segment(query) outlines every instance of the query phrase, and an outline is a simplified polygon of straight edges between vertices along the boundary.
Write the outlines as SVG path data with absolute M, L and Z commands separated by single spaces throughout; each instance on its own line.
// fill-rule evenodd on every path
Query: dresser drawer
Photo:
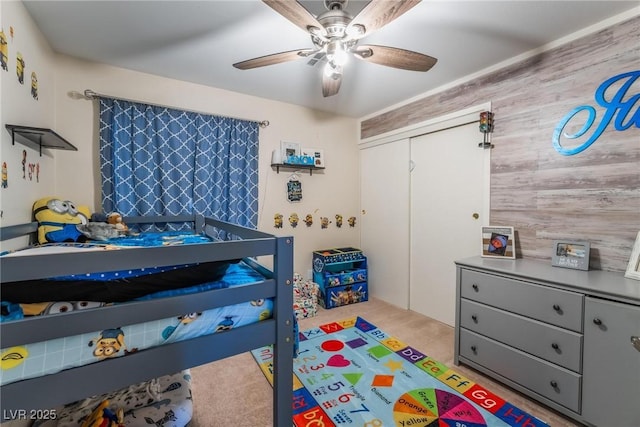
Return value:
M 581 375 L 572 372 L 530 355 L 464 329 L 460 329 L 460 355 L 493 371 L 575 412 L 580 413 L 580 401 Z
M 460 272 L 460 297 L 492 306 L 578 332 L 582 332 L 583 295 L 514 279 L 472 271 L 462 268 Z
M 511 313 L 497 309 L 468 300 L 462 299 L 460 309 L 460 326 L 531 354 L 581 374 L 582 335 L 574 332 Z

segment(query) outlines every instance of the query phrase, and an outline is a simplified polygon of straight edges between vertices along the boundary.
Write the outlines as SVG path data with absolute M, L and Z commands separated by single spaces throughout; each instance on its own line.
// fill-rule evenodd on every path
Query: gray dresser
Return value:
M 456 262 L 457 285 L 454 364 L 464 363 L 554 409 L 584 424 L 605 427 L 640 427 L 640 281 L 625 279 L 622 273 L 574 270 L 555 267 L 545 262 L 522 259 L 512 260 L 474 257 Z

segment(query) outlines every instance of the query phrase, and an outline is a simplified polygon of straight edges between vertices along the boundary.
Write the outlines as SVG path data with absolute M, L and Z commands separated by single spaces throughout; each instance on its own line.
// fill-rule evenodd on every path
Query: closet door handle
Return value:
M 602 323 L 601 319 L 597 318 L 594 318 L 593 321 L 594 324 L 598 326 L 602 325 Z

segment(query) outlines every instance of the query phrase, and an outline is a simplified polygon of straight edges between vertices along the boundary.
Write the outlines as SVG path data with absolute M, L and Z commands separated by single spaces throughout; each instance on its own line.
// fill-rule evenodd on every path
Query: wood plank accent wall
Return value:
M 491 138 L 495 146 L 491 153 L 491 225 L 513 225 L 516 230 L 518 257 L 550 260 L 553 239 L 587 240 L 591 242 L 591 268 L 615 271 L 625 271 L 633 244 L 640 227 L 640 129 L 637 124 L 624 131 L 616 131 L 612 122 L 601 136 L 586 150 L 574 156 L 563 156 L 553 149 L 552 138 L 555 126 L 572 109 L 581 105 L 590 105 L 596 108 L 596 121 L 586 136 L 591 135 L 604 114 L 604 109 L 595 103 L 594 92 L 603 81 L 620 73 L 640 70 L 640 15 L 489 74 L 361 122 L 361 139 L 371 137 L 490 101 L 495 115 L 495 130 Z M 624 122 L 630 120 L 633 114 L 640 120 L 640 100 Z M 636 81 L 626 98 L 640 93 L 640 81 Z M 577 127 L 583 126 L 585 116 L 574 120 Z M 607 91 L 607 99 L 614 95 Z M 563 144 L 573 146 L 564 139 Z

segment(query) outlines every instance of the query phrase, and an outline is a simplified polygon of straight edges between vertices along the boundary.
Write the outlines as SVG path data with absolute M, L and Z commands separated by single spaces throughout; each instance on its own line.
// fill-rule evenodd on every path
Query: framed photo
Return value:
M 302 148 L 302 155 L 305 156 L 309 156 L 313 158 L 313 165 L 317 167 L 323 167 L 325 166 L 324 159 L 324 153 L 322 149 L 310 148 Z
M 640 230 L 636 237 L 636 238 L 631 254 L 625 275 L 625 277 L 631 279 L 640 280 Z
M 589 270 L 590 243 L 585 241 L 555 240 L 553 243 L 552 264 L 553 266 L 584 270 Z
M 488 226 L 486 227 L 482 227 L 482 239 L 481 256 L 485 257 L 515 259 L 515 239 L 514 228 L 509 226 Z
M 291 163 L 287 160 L 292 157 L 297 158 L 301 155 L 301 148 L 300 144 L 295 142 L 281 141 L 281 155 L 283 163 Z

